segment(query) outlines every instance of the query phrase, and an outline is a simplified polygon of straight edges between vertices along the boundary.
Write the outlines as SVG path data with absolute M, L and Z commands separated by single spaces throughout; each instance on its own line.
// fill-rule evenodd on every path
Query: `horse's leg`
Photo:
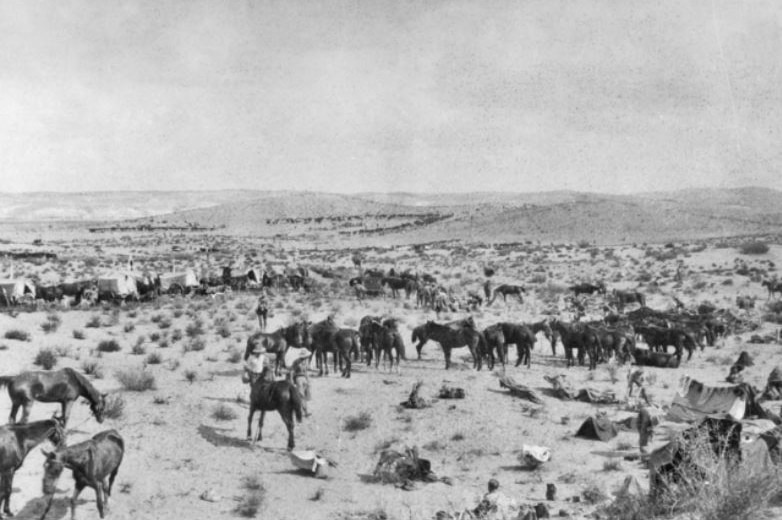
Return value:
M 16 420 L 16 416 L 19 408 L 20 407 L 20 403 L 13 401 L 11 411 L 9 417 L 9 424 L 15 424 Z
M 289 452 L 295 448 L 294 433 L 294 424 L 291 407 L 292 405 L 289 401 L 285 407 L 285 413 L 282 408 L 278 410 L 281 417 L 288 431 L 288 439 L 287 448 Z
M 22 404 L 23 412 L 22 417 L 21 424 L 27 424 L 31 410 L 33 402 L 31 399 L 30 401 L 26 401 Z
M 528 343 L 525 347 L 525 352 L 527 368 L 530 369 L 531 365 L 531 348 L 529 344 Z
M 450 362 L 451 353 L 450 348 L 444 347 L 443 347 L 446 369 L 447 371 L 450 367 L 451 361 Z
M 255 409 L 252 404 L 252 394 L 251 397 L 250 401 L 251 400 L 247 423 L 247 432 L 246 439 L 249 441 L 253 440 L 252 439 L 251 431 L 252 423 L 253 416 L 255 412 Z
M 265 414 L 265 412 L 262 408 L 260 411 L 260 415 L 258 423 L 258 428 L 254 441 L 257 442 L 261 440 L 262 440 L 262 430 Z
M 63 401 L 61 404 L 63 421 L 63 425 L 67 425 L 68 421 L 74 401 Z
M 71 498 L 70 502 L 71 508 L 71 520 L 75 520 L 76 516 L 75 517 L 75 512 L 77 501 L 79 495 L 85 487 L 85 483 L 80 481 L 76 481 L 74 487 L 74 491 Z
M 105 513 L 104 506 L 103 485 L 101 481 L 97 481 L 94 486 L 96 497 L 97 507 L 99 512 L 100 518 L 104 518 Z
M 517 367 L 522 363 L 524 357 L 523 348 L 522 344 L 519 342 L 520 343 L 516 343 L 517 354 L 517 358 L 516 362 L 514 366 Z
M 7 516 L 12 516 L 12 513 L 10 509 L 10 499 L 13 487 L 12 485 L 13 481 L 14 471 L 13 469 L 0 476 L 0 483 L 3 483 L 0 487 L 0 505 L 4 505 L 2 510 Z M 2 518 L 1 513 L 0 518 Z

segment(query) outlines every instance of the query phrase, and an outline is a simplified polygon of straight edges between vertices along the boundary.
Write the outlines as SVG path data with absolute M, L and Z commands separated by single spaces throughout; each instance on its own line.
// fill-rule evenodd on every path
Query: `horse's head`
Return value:
M 90 404 L 90 408 L 98 423 L 102 423 L 104 419 L 104 413 L 106 404 L 106 400 L 107 394 L 100 394 L 98 399 Z
M 54 415 L 51 420 L 52 422 L 52 428 L 48 431 L 47 439 L 56 447 L 63 445 L 65 441 L 65 425 L 64 418 Z
M 42 490 L 45 495 L 53 495 L 56 491 L 56 485 L 65 467 L 65 465 L 61 455 L 58 451 L 47 451 L 42 449 L 43 454 L 45 455 L 44 468 L 44 472 L 42 482 Z

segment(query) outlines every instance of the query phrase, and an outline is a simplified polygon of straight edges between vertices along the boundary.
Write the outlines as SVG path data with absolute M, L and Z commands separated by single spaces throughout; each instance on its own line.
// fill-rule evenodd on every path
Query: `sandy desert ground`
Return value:
M 575 385 L 615 391 L 618 399 L 625 400 L 628 365 L 618 368 L 614 382 L 605 364 L 590 372 L 586 367 L 567 368 L 560 348 L 555 357 L 541 335 L 534 351 L 531 368 L 507 366 L 507 374 L 543 395 L 542 406 L 514 397 L 499 386 L 498 369 L 474 371 L 466 348 L 455 351 L 456 365 L 446 372 L 439 345 L 428 343 L 419 362 L 409 336 L 413 327 L 437 316 L 433 311 L 416 308 L 414 299 L 373 298 L 358 302 L 345 282 L 355 274 L 349 249 L 308 249 L 306 243 L 276 243 L 213 236 L 197 240 L 189 236 L 162 237 L 140 233 L 120 237 L 53 233 L 43 241 L 60 256 L 56 261 L 4 262 L 3 271 L 51 282 L 78 279 L 123 266 L 132 255 L 137 269 L 163 272 L 188 266 L 217 275 L 222 261 L 247 266 L 268 264 L 309 266 L 316 285 L 311 294 L 280 290 L 272 293 L 271 331 L 303 315 L 316 322 L 333 313 L 339 326 L 356 328 L 366 314 L 398 317 L 408 353 L 399 375 L 358 365 L 347 381 L 336 374 L 313 378 L 312 415 L 296 426 L 297 449 L 314 449 L 338 463 L 323 480 L 294 471 L 285 449 L 286 431 L 277 413 L 267 414 L 263 440 L 254 447 L 245 441 L 248 387 L 240 382 L 241 365 L 236 352 L 243 351 L 247 337 L 258 329 L 253 292 L 236 292 L 214 298 L 161 296 L 156 302 L 76 308 L 42 305 L 35 311 L 0 312 L 0 336 L 13 329 L 29 332 L 29 342 L 0 338 L 0 374 L 7 375 L 34 368 L 33 361 L 40 350 L 50 348 L 58 353 L 57 368 L 97 363 L 99 376 L 90 379 L 100 391 L 120 396 L 126 405 L 121 416 L 98 425 L 85 405 L 76 404 L 69 424 L 68 443 L 78 442 L 104 429 L 115 428 L 126 438 L 126 455 L 117 480 L 108 518 L 235 518 L 249 477 L 264 489 L 257 518 L 432 518 L 438 510 L 457 511 L 476 506 L 490 477 L 498 479 L 504 492 L 523 505 L 545 502 L 546 483 L 557 484 L 557 501 L 547 502 L 554 516 L 562 510 L 574 518 L 588 517 L 598 506 L 584 500 L 584 490 L 596 486 L 608 496 L 630 474 L 646 484 L 647 472 L 639 462 L 610 457 L 612 450 L 637 448 L 638 434 L 626 431 L 607 443 L 574 438 L 575 431 L 586 417 L 603 411 L 616 421 L 634 414 L 623 404 L 602 406 L 559 400 L 542 393 L 550 386 L 543 377 L 566 373 Z M 494 283 L 521 283 L 530 291 L 524 303 L 500 300 L 471 314 L 481 328 L 499 321 L 531 322 L 551 314 L 569 318 L 566 285 L 580 281 L 604 279 L 610 288 L 640 288 L 653 309 L 671 309 L 674 295 L 691 308 L 705 300 L 760 324 L 752 334 L 777 334 L 778 325 L 764 321 L 766 292 L 759 282 L 782 263 L 782 247 L 773 245 L 766 255 L 740 255 L 734 246 L 712 241 L 673 245 L 632 245 L 600 248 L 527 244 L 468 247 L 456 244 L 419 248 L 401 247 L 363 250 L 367 267 L 428 272 L 459 294 L 482 287 L 484 264 L 497 268 Z M 721 384 L 738 353 L 746 349 L 755 360 L 745 379 L 761 389 L 772 366 L 780 362 L 779 344 L 747 344 L 750 333 L 723 338 L 676 369 L 646 369 L 652 375 L 651 395 L 662 407 L 671 402 L 680 378 L 687 374 L 709 384 Z M 381 449 L 415 447 L 429 460 L 436 475 L 450 477 L 451 483 L 420 483 L 411 491 L 368 481 Z M 41 485 L 43 454 L 35 449 L 15 477 L 12 505 L 18 519 L 39 518 L 43 508 Z M 399 407 L 417 381 L 423 381 L 421 396 L 432 400 L 442 384 L 465 388 L 465 400 L 435 399 L 427 409 L 409 410 Z M 120 371 L 137 367 L 154 374 L 155 388 L 144 392 L 125 391 L 115 376 Z M 523 444 L 549 446 L 553 459 L 536 470 L 525 469 L 517 459 Z M 62 477 L 49 519 L 67 518 L 72 478 Z M 93 491 L 83 492 L 78 512 L 81 519 L 98 518 Z M 366 430 L 345 431 L 345 420 L 366 411 L 372 418 Z M 737 295 L 758 297 L 756 309 L 742 312 L 734 307 Z M 58 405 L 35 403 L 31 419 L 49 418 Z M 101 354 L 95 349 L 102 340 L 117 340 L 121 351 Z M 11 403 L 4 389 L 0 393 L 0 417 L 6 418 Z M 41 328 L 50 315 L 59 317 L 59 327 L 49 333 Z M 208 241 L 221 249 L 207 258 L 197 247 Z M 598 314 L 603 297 L 589 298 L 588 308 Z M 683 282 L 673 280 L 679 261 L 685 266 Z M 438 316 L 443 321 L 468 315 L 459 311 Z M 202 323 L 203 333 L 186 333 L 195 322 Z M 160 356 L 160 364 L 148 364 L 151 354 Z M 218 408 L 233 418 L 217 420 Z M 323 278 L 324 268 L 337 278 Z

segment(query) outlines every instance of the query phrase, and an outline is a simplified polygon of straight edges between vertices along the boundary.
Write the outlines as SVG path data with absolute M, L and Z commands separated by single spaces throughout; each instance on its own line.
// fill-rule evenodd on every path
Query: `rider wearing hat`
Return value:
M 288 379 L 299 391 L 303 399 L 303 409 L 305 416 L 309 416 L 307 402 L 311 399 L 310 382 L 308 374 L 308 370 L 311 354 L 306 348 L 301 348 L 297 357 L 292 363 L 290 372 L 288 374 Z
M 267 366 L 266 350 L 264 346 L 259 344 L 256 344 L 245 364 L 244 368 L 245 372 L 245 379 L 247 379 L 250 385 L 254 384 L 258 379 L 262 377 L 265 379 L 273 379 L 273 376 Z

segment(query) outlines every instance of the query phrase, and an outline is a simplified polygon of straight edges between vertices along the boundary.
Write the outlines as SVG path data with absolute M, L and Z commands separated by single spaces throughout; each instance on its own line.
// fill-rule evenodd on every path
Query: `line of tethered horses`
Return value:
M 508 345 L 515 345 L 517 350 L 516 366 L 525 363 L 529 368 L 537 334 L 542 332 L 549 341 L 554 356 L 558 341 L 563 345 L 568 367 L 588 361 L 590 369 L 613 356 L 621 363 L 633 358 L 636 364 L 678 368 L 686 348 L 689 360 L 698 345 L 702 349 L 741 324 L 740 320 L 728 311 L 702 307 L 696 312 L 654 310 L 646 307 L 644 294 L 634 291 L 607 291 L 605 284 L 581 283 L 570 287 L 577 319 L 570 322 L 551 317 L 531 324 L 500 322 L 480 330 L 471 316 L 447 323 L 427 322 L 413 329 L 412 336 L 420 360 L 424 343 L 431 340 L 441 344 L 448 370 L 453 349 L 467 347 L 472 355 L 474 368 L 480 370 L 485 358 L 492 369 L 496 359 L 504 365 L 508 359 Z M 6 386 L 13 405 L 8 425 L 0 428 L 0 505 L 4 514 L 11 516 L 10 501 L 14 474 L 32 449 L 48 439 L 56 448 L 46 452 L 42 490 L 47 498 L 44 517 L 52 504 L 57 480 L 64 469 L 71 469 L 75 483 L 70 505 L 73 517 L 79 493 L 87 486 L 95 489 L 98 512 L 103 517 L 124 452 L 124 441 L 116 430 L 103 431 L 86 441 L 70 446 L 65 446 L 65 428 L 73 403 L 80 398 L 86 399 L 96 420 L 102 424 L 106 396 L 98 392 L 84 375 L 70 367 L 54 372 L 25 372 L 17 376 L 0 376 L 0 387 Z M 245 360 L 259 343 L 276 356 L 274 372 L 280 374 L 288 348 L 308 348 L 316 360 L 320 374 L 328 374 L 327 353 L 333 353 L 335 373 L 340 364 L 342 377 L 351 377 L 351 360 L 363 357 L 368 365 L 379 367 L 380 360 L 399 371 L 399 360 L 404 358 L 405 347 L 395 319 L 368 315 L 361 319 L 358 330 L 338 327 L 333 316 L 314 324 L 302 321 L 270 333 L 260 331 L 248 338 Z M 302 420 L 302 398 L 296 386 L 289 380 L 266 382 L 261 378 L 252 387 L 247 436 L 251 439 L 251 425 L 254 411 L 261 412 L 255 440 L 260 441 L 264 412 L 278 410 L 288 430 L 288 449 L 294 449 L 293 419 Z M 440 310 L 456 310 L 454 298 L 431 277 L 421 280 L 408 273 L 386 277 L 407 280 L 401 287 L 417 292 L 417 304 Z M 600 294 L 621 310 L 628 304 L 639 304 L 635 311 L 609 313 L 601 321 L 580 321 L 578 311 L 583 306 L 579 296 Z M 61 403 L 61 417 L 27 423 L 34 400 Z M 500 285 L 490 294 L 487 284 L 484 288 L 489 304 L 498 296 L 517 295 L 523 302 L 524 287 L 516 285 Z M 224 270 L 223 277 L 203 284 L 205 288 L 223 285 L 242 287 L 245 274 L 237 280 Z M 463 305 L 468 310 L 481 304 L 481 297 L 471 292 Z M 637 336 L 645 341 L 649 349 L 636 348 Z M 299 288 L 307 289 L 306 272 L 302 272 Z M 15 423 L 19 407 L 23 410 L 22 421 Z M 676 349 L 671 355 L 665 351 L 670 345 Z

